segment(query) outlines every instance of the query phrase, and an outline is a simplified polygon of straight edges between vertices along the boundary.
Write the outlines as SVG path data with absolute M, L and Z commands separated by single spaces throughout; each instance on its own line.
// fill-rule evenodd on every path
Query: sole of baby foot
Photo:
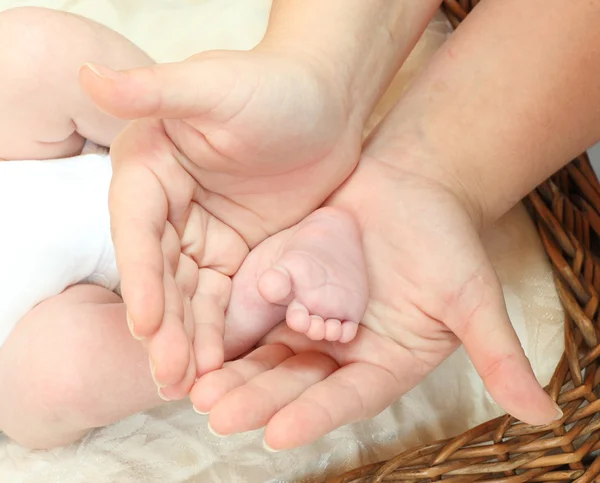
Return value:
M 283 233 L 277 240 L 280 244 L 281 256 L 258 279 L 258 290 L 262 298 L 273 305 L 287 306 L 286 321 L 291 330 L 305 334 L 312 340 L 322 340 L 348 342 L 355 337 L 358 325 L 352 321 L 360 321 L 365 312 L 368 299 L 368 286 L 360 233 L 354 219 L 346 211 L 330 208 L 323 208 L 313 213 L 295 227 Z

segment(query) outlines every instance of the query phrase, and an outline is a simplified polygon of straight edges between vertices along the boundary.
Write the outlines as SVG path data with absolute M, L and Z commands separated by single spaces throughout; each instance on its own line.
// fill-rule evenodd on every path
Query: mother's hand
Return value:
M 258 428 L 266 424 L 266 443 L 274 449 L 290 448 L 310 442 L 343 424 L 374 416 L 418 383 L 463 343 L 486 387 L 495 400 L 515 417 L 531 424 L 548 423 L 561 413 L 538 383 L 508 318 L 499 281 L 481 243 L 476 227 L 476 210 L 452 183 L 443 184 L 414 170 L 403 170 L 385 160 L 363 157 L 355 174 L 329 203 L 352 211 L 361 226 L 370 280 L 370 302 L 356 340 L 349 344 L 313 342 L 280 326 L 266 337 L 262 346 L 241 360 L 229 363 L 221 370 L 200 378 L 191 394 L 198 410 L 211 413 L 210 422 L 216 432 L 226 434 Z M 406 166 L 423 164 L 406 162 Z

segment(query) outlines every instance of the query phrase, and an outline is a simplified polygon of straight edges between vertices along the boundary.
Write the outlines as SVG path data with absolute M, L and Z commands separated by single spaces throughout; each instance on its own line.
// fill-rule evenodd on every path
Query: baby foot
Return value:
M 356 265 L 363 261 L 359 246 L 351 242 L 346 253 L 340 253 L 341 243 L 346 237 L 344 233 L 355 228 L 343 216 L 337 221 L 342 232 L 337 232 L 335 223 L 328 223 L 334 217 L 341 216 L 337 213 L 330 216 L 318 214 L 298 228 L 284 248 L 281 256 L 272 267 L 267 269 L 258 280 L 258 289 L 261 296 L 269 303 L 280 305 L 287 305 L 286 322 L 291 329 L 306 334 L 311 340 L 322 340 L 348 342 L 355 338 L 359 320 L 366 306 L 366 291 L 362 287 L 365 276 L 363 268 Z
M 296 226 L 273 236 L 257 247 L 248 257 L 234 278 L 232 296 L 227 316 L 225 333 L 227 352 L 227 359 L 235 353 L 249 349 L 276 324 L 285 319 L 291 329 L 307 335 L 310 339 L 349 342 L 356 336 L 358 325 L 366 309 L 368 298 L 368 287 L 365 264 L 359 230 L 351 216 L 344 211 L 332 208 L 323 208 L 310 215 Z

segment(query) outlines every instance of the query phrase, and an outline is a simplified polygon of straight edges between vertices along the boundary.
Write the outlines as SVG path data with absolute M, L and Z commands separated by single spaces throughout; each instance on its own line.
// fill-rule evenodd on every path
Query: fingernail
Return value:
M 162 389 L 164 388 L 159 387 L 158 390 L 158 394 L 161 399 L 166 402 L 170 402 L 171 400 L 163 394 Z
M 558 405 L 559 404 L 554 403 L 555 408 L 557 413 L 553 420 L 553 421 L 557 421 L 562 419 L 564 415 L 563 411 L 562 410 Z
M 212 427 L 209 420 L 207 425 L 208 427 L 209 432 L 213 435 L 217 437 L 222 438 L 226 437 L 227 435 L 220 434 L 215 431 Z
M 263 440 L 263 446 L 265 450 L 271 453 L 277 453 L 281 451 L 282 450 L 276 450 L 271 447 L 267 444 L 265 440 Z
M 134 339 L 140 341 L 144 339 L 144 337 L 139 336 L 135 333 L 133 320 L 132 319 L 129 314 L 130 313 L 126 313 L 126 316 L 127 324 L 129 328 L 130 332 Z
M 90 63 L 86 63 L 85 66 L 89 68 L 97 77 L 106 79 L 115 80 L 118 76 L 118 72 L 101 65 Z
M 209 414 L 209 412 L 203 412 L 199 410 L 194 406 L 192 406 L 193 410 L 198 414 L 205 416 Z

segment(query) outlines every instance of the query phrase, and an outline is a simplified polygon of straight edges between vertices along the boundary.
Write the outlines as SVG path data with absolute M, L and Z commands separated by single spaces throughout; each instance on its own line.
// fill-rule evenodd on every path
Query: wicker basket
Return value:
M 600 378 L 597 359 L 600 355 L 599 331 L 594 322 L 599 317 L 600 259 L 596 257 L 600 251 L 600 184 L 591 167 L 587 155 L 583 154 L 536 189 L 524 200 L 536 224 L 543 244 L 553 266 L 556 286 L 565 311 L 565 351 L 547 388 L 548 393 L 558 402 L 564 413 L 563 419 L 547 426 L 535 427 L 524 424 L 508 416 L 493 419 L 454 438 L 411 449 L 387 461 L 366 466 L 328 480 L 332 483 L 403 482 L 427 482 L 440 481 L 456 483 L 479 482 L 513 483 L 526 482 L 585 482 L 600 481 L 600 457 L 595 453 L 600 447 L 600 401 L 597 397 Z M 473 0 L 444 0 L 444 9 L 455 28 L 478 2 Z

